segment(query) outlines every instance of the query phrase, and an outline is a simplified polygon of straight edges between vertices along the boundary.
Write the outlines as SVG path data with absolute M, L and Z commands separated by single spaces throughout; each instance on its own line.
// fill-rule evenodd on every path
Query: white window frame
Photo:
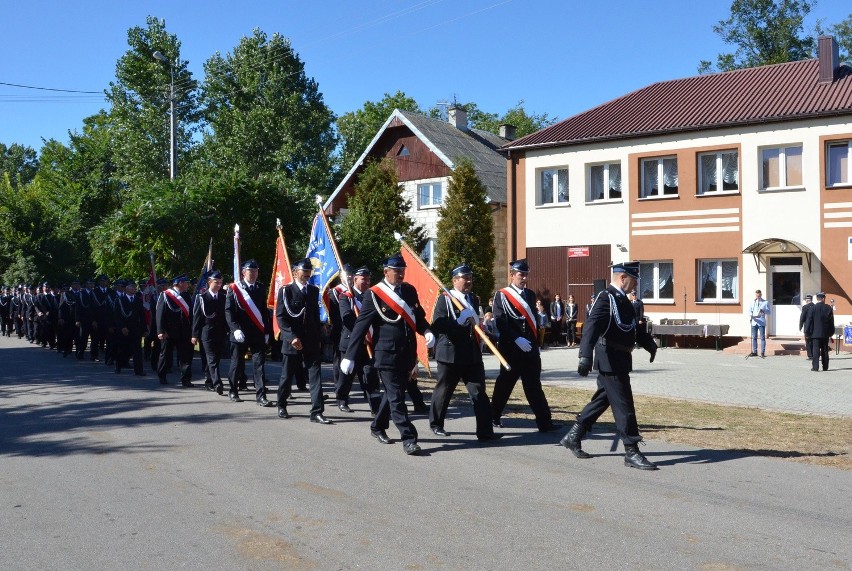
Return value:
M 798 184 L 790 184 L 787 179 L 787 154 L 790 149 L 798 149 L 801 157 L 802 172 L 804 168 L 804 160 L 803 145 L 799 143 L 778 146 L 764 147 L 759 150 L 759 161 L 758 170 L 760 178 L 760 190 L 774 190 L 792 188 L 802 188 L 804 183 L 804 172 L 801 173 L 802 181 Z M 770 187 L 765 179 L 763 166 L 764 162 L 764 153 L 770 151 L 778 151 L 778 179 L 780 184 L 778 186 Z
M 566 166 L 537 169 L 535 172 L 535 207 L 562 206 L 570 205 L 570 185 L 569 168 Z M 552 196 L 550 201 L 546 202 L 542 198 L 543 180 L 548 174 L 551 178 L 552 190 Z M 563 171 L 567 188 L 567 195 L 564 200 L 560 200 L 559 185 L 559 176 Z
M 611 162 L 588 164 L 586 170 L 587 178 L 586 203 L 614 201 L 622 201 L 624 196 L 623 169 L 620 161 L 609 161 Z M 598 167 L 602 167 L 603 176 L 602 187 L 605 195 L 601 198 L 592 197 L 593 187 L 593 181 L 592 170 Z M 619 170 L 620 188 L 618 191 L 621 195 L 613 198 L 610 193 L 612 190 L 610 187 L 610 167 L 617 166 Z
M 825 179 L 827 188 L 842 187 L 846 187 L 852 185 L 852 140 L 846 141 L 830 141 L 826 143 L 826 151 L 825 162 L 826 168 Z M 832 176 L 830 156 L 830 149 L 833 147 L 841 147 L 846 146 L 846 166 L 845 181 L 832 183 Z
M 739 151 L 736 149 L 726 149 L 717 151 L 704 153 L 699 153 L 697 158 L 698 168 L 698 175 L 697 179 L 699 196 L 708 196 L 724 194 L 738 194 L 740 191 L 740 182 Z M 723 155 L 736 154 L 737 168 L 736 189 L 730 189 L 726 190 L 719 187 L 724 185 L 724 166 Z M 703 188 L 704 180 L 704 172 L 703 157 L 715 156 L 716 178 L 716 189 L 712 190 Z
M 675 198 L 679 196 L 679 172 L 678 157 L 675 155 L 662 156 L 645 158 L 640 160 L 640 199 L 645 200 L 650 200 L 671 198 Z M 665 194 L 664 184 L 659 183 L 665 179 L 664 161 L 673 159 L 678 170 L 678 184 L 677 191 L 669 194 Z M 650 190 L 645 189 L 645 164 L 652 162 L 657 162 L 657 174 L 658 188 L 656 194 L 650 194 Z
M 660 264 L 666 264 L 671 265 L 671 276 L 673 282 L 674 272 L 674 264 L 673 260 L 661 260 L 657 261 L 644 261 L 640 262 L 640 276 L 642 276 L 642 266 L 653 265 L 652 276 L 653 284 L 651 288 L 651 294 L 649 295 L 644 292 L 647 289 L 641 279 L 637 287 L 640 294 L 640 298 L 646 303 L 674 303 L 674 286 L 672 286 L 672 297 L 660 297 Z
M 435 269 L 436 265 L 437 245 L 436 240 L 432 238 L 429 238 L 420 254 L 421 259 L 424 261 L 429 269 Z
M 701 259 L 697 260 L 696 299 L 697 303 L 726 303 L 737 304 L 740 302 L 739 279 L 739 260 L 731 258 L 722 258 L 720 259 Z M 704 265 L 716 263 L 715 272 L 716 295 L 713 297 L 704 297 L 702 292 L 704 279 Z M 732 286 L 734 295 L 731 299 L 722 295 L 723 288 L 719 285 L 724 281 L 723 264 L 733 264 L 736 269 L 736 273 L 733 277 L 733 281 Z
M 418 183 L 416 188 L 418 209 L 422 210 L 427 209 L 439 208 L 443 203 L 445 195 L 443 187 L 443 182 L 439 181 L 434 181 L 432 182 Z M 425 187 L 429 187 L 429 204 L 424 204 L 421 199 L 422 198 L 421 189 Z M 436 203 L 435 198 L 435 187 L 440 191 L 440 198 Z

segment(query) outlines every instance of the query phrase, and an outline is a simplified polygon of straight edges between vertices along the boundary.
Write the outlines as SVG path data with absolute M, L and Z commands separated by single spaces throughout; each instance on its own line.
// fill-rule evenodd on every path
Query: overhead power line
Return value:
M 96 91 L 91 91 L 75 90 L 55 88 L 51 88 L 16 84 L 4 82 L 0 82 L 0 85 L 28 89 L 48 91 L 69 93 L 86 94 L 93 94 L 102 95 L 104 92 Z

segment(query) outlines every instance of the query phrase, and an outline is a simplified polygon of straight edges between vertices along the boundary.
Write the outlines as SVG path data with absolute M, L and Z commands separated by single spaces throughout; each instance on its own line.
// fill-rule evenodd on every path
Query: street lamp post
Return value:
M 176 150 L 176 121 L 177 121 L 175 109 L 176 103 L 175 99 L 174 78 L 174 70 L 172 62 L 164 55 L 159 51 L 155 51 L 153 54 L 154 59 L 163 62 L 168 63 L 170 70 L 170 91 L 169 95 L 170 107 L 170 180 L 174 181 L 177 173 Z

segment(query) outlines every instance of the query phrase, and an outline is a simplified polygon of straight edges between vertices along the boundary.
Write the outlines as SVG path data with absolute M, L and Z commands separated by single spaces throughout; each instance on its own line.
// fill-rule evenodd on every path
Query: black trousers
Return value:
M 303 353 L 296 355 L 284 353 L 282 360 L 282 370 L 277 391 L 277 397 L 279 406 L 285 406 L 292 392 L 292 383 L 298 380 L 300 367 L 306 373 L 308 385 L 311 397 L 311 406 L 310 415 L 314 416 L 324 412 L 324 402 L 322 396 L 321 371 L 321 354 L 307 355 Z
M 371 430 L 375 432 L 381 430 L 389 429 L 389 422 L 392 420 L 399 431 L 403 443 L 416 442 L 418 436 L 416 429 L 409 418 L 405 398 L 406 385 L 408 384 L 410 371 L 406 370 L 397 370 L 379 369 L 378 372 L 384 391 L 377 413 L 371 424 Z
M 218 340 L 203 340 L 200 342 L 201 352 L 201 356 L 206 365 L 205 372 L 207 381 L 214 389 L 218 386 L 223 386 L 220 371 L 220 363 L 223 352 L 223 343 Z
M 354 379 L 357 376 L 361 390 L 373 414 L 377 413 L 381 402 L 382 395 L 381 395 L 379 378 L 377 372 L 368 359 L 364 358 L 360 358 L 355 361 L 353 373 L 346 375 L 341 372 L 338 377 L 335 386 L 336 400 L 338 405 L 348 404 L 350 394 Z
M 567 344 L 571 345 L 576 343 L 576 329 L 577 321 L 566 321 L 567 339 Z
M 476 419 L 476 433 L 478 437 L 484 437 L 493 434 L 493 427 L 491 421 L 491 407 L 485 388 L 485 376 L 484 365 L 481 361 L 470 365 L 458 365 L 449 363 L 437 362 L 437 382 L 432 395 L 430 410 L 430 426 L 434 428 L 439 427 L 443 428 L 451 398 L 459 382 L 463 381 L 472 402 Z
M 141 374 L 143 371 L 143 356 L 141 340 L 141 335 L 130 332 L 126 336 L 120 331 L 118 331 L 118 336 L 112 345 L 113 357 L 116 369 L 118 370 L 124 367 L 129 367 L 129 362 L 132 357 L 133 360 L 133 366 L 135 374 Z
M 812 359 L 813 357 L 812 344 L 812 338 L 808 337 L 805 337 L 806 354 L 808 359 Z
M 577 417 L 577 421 L 585 431 L 589 430 L 602 414 L 611 406 L 616 426 L 616 430 L 624 445 L 634 445 L 642 440 L 639 431 L 629 374 L 625 373 L 599 373 L 597 380 L 598 388 L 591 400 Z
M 504 409 L 519 378 L 521 379 L 525 396 L 536 418 L 536 423 L 539 429 L 549 428 L 552 423 L 551 411 L 542 387 L 540 378 L 541 370 L 541 363 L 540 356 L 536 354 L 510 363 L 512 370 L 507 370 L 501 365 L 500 371 L 495 382 L 491 403 L 491 412 L 493 421 L 499 421 Z
M 817 371 L 821 360 L 822 366 L 822 370 L 828 370 L 829 364 L 829 338 L 811 338 L 811 349 L 812 369 Z
M 161 349 L 157 366 L 157 372 L 158 376 L 161 380 L 165 380 L 168 372 L 169 366 L 172 363 L 173 355 L 176 352 L 178 365 L 180 369 L 180 379 L 182 383 L 187 383 L 191 381 L 191 364 L 193 356 L 194 348 L 189 339 L 177 339 L 170 337 L 166 337 L 161 342 Z
M 78 359 L 82 359 L 85 351 L 91 339 L 91 359 L 94 360 L 98 357 L 98 350 L 96 340 L 96 335 L 91 324 L 92 323 L 81 323 L 78 330 L 78 335 L 76 349 L 76 355 Z
M 265 344 L 262 339 L 259 341 L 239 343 L 231 342 L 231 358 L 228 378 L 229 382 L 229 393 L 238 394 L 238 389 L 241 379 L 245 377 L 245 354 L 247 350 L 251 350 L 256 401 L 266 396 L 265 357 Z

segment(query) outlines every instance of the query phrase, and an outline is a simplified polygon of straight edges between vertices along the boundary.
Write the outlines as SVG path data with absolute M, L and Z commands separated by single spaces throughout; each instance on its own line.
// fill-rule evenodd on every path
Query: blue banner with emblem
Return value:
M 314 270 L 308 282 L 318 287 L 320 291 L 320 318 L 324 323 L 329 321 L 327 301 L 327 292 L 331 283 L 340 274 L 340 264 L 337 258 L 333 237 L 326 218 L 319 212 L 313 222 L 306 258 L 310 259 Z

